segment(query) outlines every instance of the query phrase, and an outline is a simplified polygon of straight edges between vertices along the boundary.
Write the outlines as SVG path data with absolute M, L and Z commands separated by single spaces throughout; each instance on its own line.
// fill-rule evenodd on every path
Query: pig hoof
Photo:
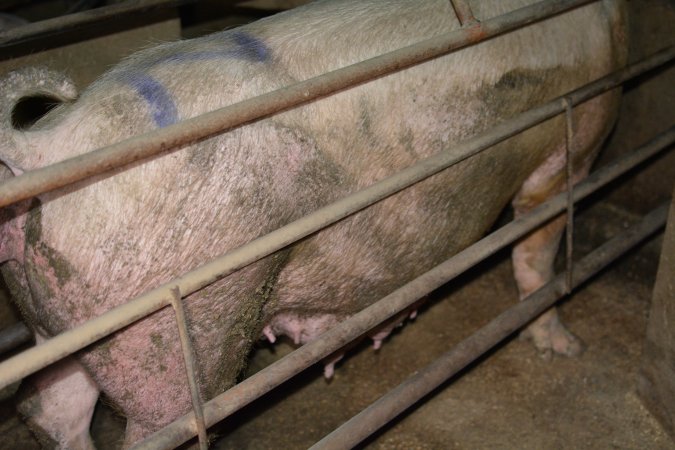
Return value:
M 583 341 L 562 326 L 560 332 L 552 334 L 551 338 L 554 352 L 569 357 L 576 357 L 581 355 L 585 349 Z
M 586 347 L 580 339 L 570 332 L 559 322 L 556 321 L 551 324 L 541 324 L 535 323 L 529 326 L 520 336 L 531 340 L 543 360 L 548 361 L 552 359 L 554 354 L 570 357 L 575 357 L 581 355 Z

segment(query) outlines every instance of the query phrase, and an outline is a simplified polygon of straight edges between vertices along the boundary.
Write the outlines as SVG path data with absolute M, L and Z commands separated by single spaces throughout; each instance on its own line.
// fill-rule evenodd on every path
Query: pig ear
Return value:
M 74 101 L 77 97 L 77 90 L 73 82 L 64 74 L 42 67 L 28 67 L 7 74 L 0 82 L 0 159 L 12 169 L 15 173 L 26 166 L 30 157 L 26 152 L 26 132 L 35 122 L 52 108 L 60 103 Z

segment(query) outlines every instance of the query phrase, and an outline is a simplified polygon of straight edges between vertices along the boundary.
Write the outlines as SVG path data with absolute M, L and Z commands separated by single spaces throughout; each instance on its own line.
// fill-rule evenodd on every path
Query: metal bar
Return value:
M 0 32 L 0 49 L 26 42 L 52 36 L 115 18 L 119 18 L 152 10 L 173 7 L 188 3 L 192 3 L 197 0 L 134 0 L 81 12 L 32 23 Z
M 566 254 L 566 267 L 567 293 L 569 294 L 572 290 L 573 256 L 573 237 L 574 223 L 573 219 L 574 209 L 574 204 L 572 196 L 573 184 L 573 156 L 575 148 L 574 145 L 574 128 L 572 102 L 566 97 L 562 99 L 565 108 L 566 128 L 566 173 L 567 195 Z
M 313 100 L 432 59 L 477 42 L 505 33 L 521 26 L 535 22 L 596 0 L 547 0 L 486 21 L 469 28 L 456 30 L 401 49 L 312 78 L 148 133 L 42 168 L 34 170 L 0 183 L 0 207 L 6 205 L 151 157 L 233 128 L 309 102 Z
M 559 98 L 545 104 L 523 113 L 494 127 L 489 131 L 419 162 L 393 175 L 229 252 L 167 283 L 149 291 L 71 330 L 67 331 L 0 364 L 0 388 L 8 385 L 162 308 L 170 303 L 172 297 L 170 289 L 178 285 L 184 297 L 243 267 L 264 257 L 300 239 L 434 174 L 563 111 Z M 675 46 L 567 94 L 575 105 L 616 86 L 626 80 L 675 57 Z
M 462 27 L 475 25 L 478 21 L 473 14 L 470 6 L 466 0 L 449 0 Z
M 172 294 L 172 305 L 174 309 L 184 358 L 188 383 L 190 391 L 194 417 L 194 428 L 198 437 L 200 450 L 207 450 L 208 446 L 208 438 L 204 418 L 202 402 L 197 381 L 197 365 L 193 347 L 190 338 L 180 292 L 179 288 L 176 287 L 171 290 Z
M 426 367 L 383 396 L 310 448 L 313 450 L 325 450 L 350 449 L 428 394 L 515 331 L 528 323 L 566 295 L 566 273 L 561 273 L 550 282 L 518 304 L 508 309 Z M 608 241 L 578 262 L 573 273 L 573 286 L 576 287 L 596 274 L 621 255 L 665 225 L 669 206 L 668 201 L 646 215 L 641 222 Z
M 19 322 L 4 329 L 0 332 L 0 354 L 10 351 L 30 341 L 33 335 L 31 331 L 26 326 L 23 322 Z
M 407 308 L 421 297 L 441 286 L 456 276 L 564 211 L 567 197 L 562 193 L 474 244 L 435 268 L 400 288 L 331 329 L 316 340 L 305 345 L 211 400 L 203 406 L 208 427 L 223 419 L 325 357 L 362 335 L 375 326 Z M 633 153 L 599 170 L 577 185 L 573 192 L 575 201 L 582 199 L 655 154 L 675 141 L 675 125 Z M 185 442 L 194 436 L 191 426 L 193 415 L 188 413 L 136 445 L 132 449 L 173 448 Z

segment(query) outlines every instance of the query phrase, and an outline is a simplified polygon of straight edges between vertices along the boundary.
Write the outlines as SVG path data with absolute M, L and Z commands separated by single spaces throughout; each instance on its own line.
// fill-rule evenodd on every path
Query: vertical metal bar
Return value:
M 202 402 L 197 383 L 197 368 L 193 349 L 188 332 L 183 305 L 181 299 L 180 288 L 177 286 L 171 289 L 172 297 L 171 303 L 174 309 L 185 362 L 186 372 L 191 395 L 195 419 L 195 425 L 198 437 L 200 450 L 207 450 L 208 446 L 208 440 L 205 423 Z
M 462 27 L 473 25 L 478 23 L 478 21 L 473 14 L 470 6 L 466 0 L 449 0 Z
M 568 96 L 562 99 L 565 108 L 566 126 L 566 171 L 567 193 L 567 209 L 566 242 L 566 294 L 570 294 L 572 290 L 573 258 L 573 225 L 574 203 L 572 191 L 573 189 L 573 161 L 572 159 L 574 151 L 574 130 L 572 102 Z

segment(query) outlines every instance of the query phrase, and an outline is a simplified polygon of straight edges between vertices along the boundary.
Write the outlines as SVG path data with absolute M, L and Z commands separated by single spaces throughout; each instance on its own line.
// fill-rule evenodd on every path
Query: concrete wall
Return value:
M 638 381 L 638 391 L 643 402 L 647 408 L 659 421 L 667 432 L 675 439 L 675 335 L 673 331 L 675 327 L 675 193 L 671 205 L 669 219 L 665 235 L 659 267 L 653 295 L 643 354 L 643 360 Z
M 643 76 L 627 85 L 625 88 L 619 121 L 605 151 L 601 154 L 598 165 L 608 162 L 644 143 L 651 137 L 675 124 L 675 63 Z M 675 45 L 675 0 L 631 0 L 628 2 L 630 17 L 630 62 L 637 61 L 652 53 L 671 45 Z M 610 198 L 613 202 L 638 213 L 644 213 L 665 200 L 671 195 L 675 178 L 675 152 L 671 149 L 667 154 L 649 163 L 638 175 L 622 179 L 622 186 L 612 188 Z

